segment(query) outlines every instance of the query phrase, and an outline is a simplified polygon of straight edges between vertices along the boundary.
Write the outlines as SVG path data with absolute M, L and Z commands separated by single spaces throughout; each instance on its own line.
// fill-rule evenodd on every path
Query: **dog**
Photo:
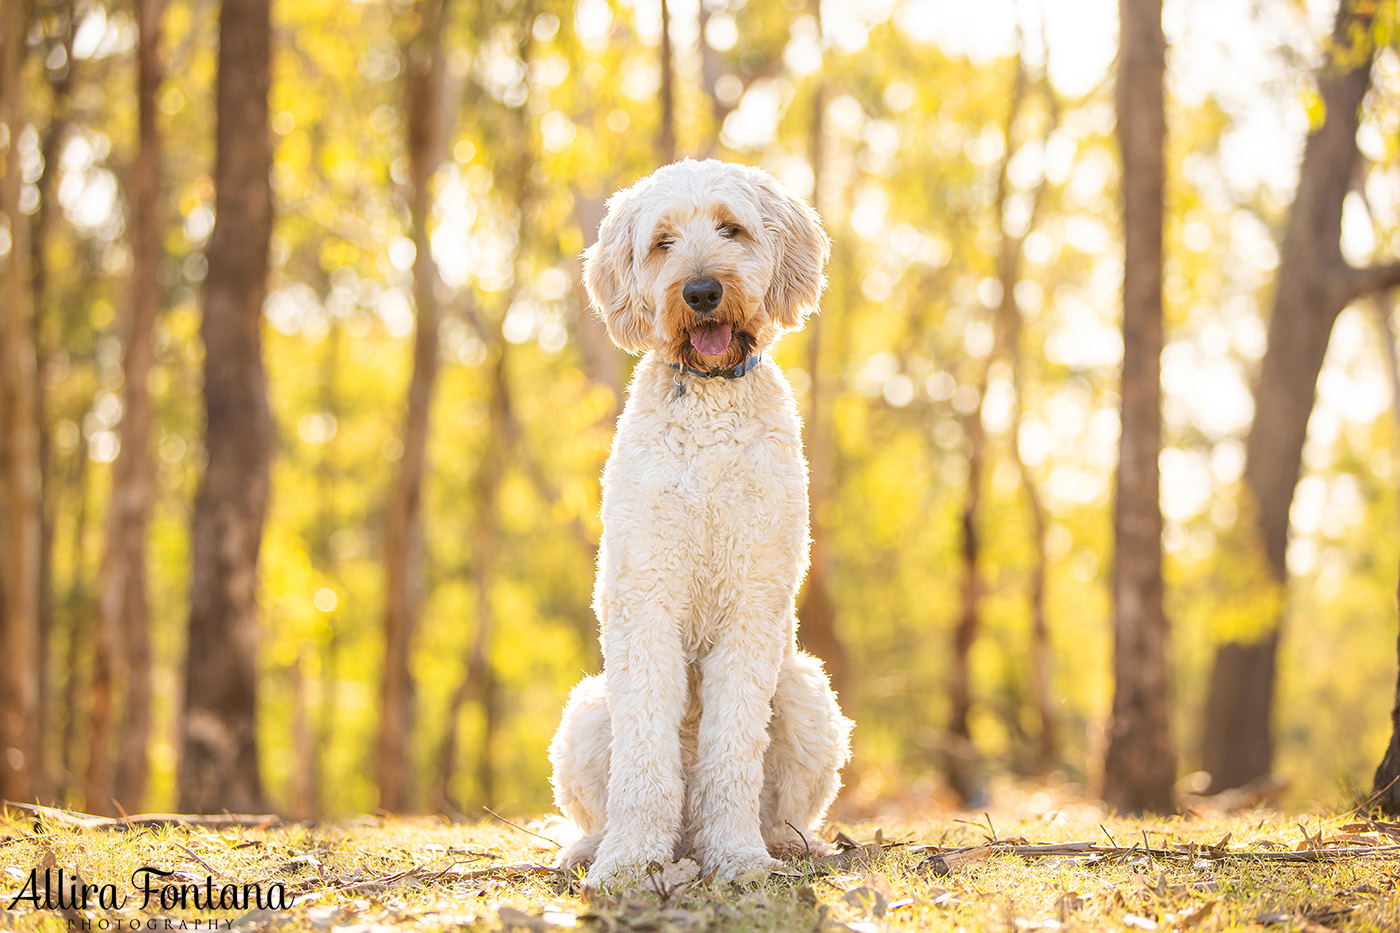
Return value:
M 623 351 L 643 356 L 636 366 L 603 475 L 602 533 L 594 597 L 604 659 L 603 673 L 582 680 L 572 691 L 550 750 L 555 801 L 579 836 L 559 854 L 560 868 L 590 864 L 584 883 L 593 890 L 622 881 L 626 871 L 690 855 L 724 881 L 779 865 L 774 856 L 824 855 L 833 850 L 814 835 L 839 787 L 853 724 L 842 715 L 819 661 L 797 649 L 794 599 L 809 562 L 807 472 L 794 393 L 769 354 L 779 336 L 800 327 L 824 290 L 830 243 L 814 210 L 761 169 L 711 160 L 685 160 L 664 167 L 609 199 L 596 243 L 584 253 L 584 285 L 611 338 Z

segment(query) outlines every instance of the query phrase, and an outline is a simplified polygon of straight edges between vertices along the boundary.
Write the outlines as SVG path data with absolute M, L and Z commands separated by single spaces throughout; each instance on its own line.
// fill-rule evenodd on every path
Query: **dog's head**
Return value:
M 814 210 L 761 169 L 712 160 L 700 162 L 687 160 L 666 166 L 611 198 L 595 244 L 584 253 L 584 283 L 614 342 L 626 352 L 639 354 L 655 348 L 666 361 L 712 371 L 737 366 L 754 350 L 765 350 L 784 332 L 797 329 L 814 307 L 825 284 L 824 271 L 831 244 Z

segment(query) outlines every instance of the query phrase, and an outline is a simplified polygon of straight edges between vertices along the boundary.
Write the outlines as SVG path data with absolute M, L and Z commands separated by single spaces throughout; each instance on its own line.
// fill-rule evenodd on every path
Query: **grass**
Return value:
M 1340 816 L 1288 816 L 1267 810 L 1232 816 L 1134 820 L 1108 817 L 1082 804 L 1025 820 L 1013 814 L 959 820 L 954 816 L 905 825 L 861 823 L 830 827 L 867 846 L 815 863 L 793 862 L 784 873 L 730 886 L 703 879 L 688 861 L 655 870 L 627 895 L 583 897 L 572 879 L 548 869 L 553 846 L 498 820 L 474 824 L 367 818 L 335 824 L 213 828 L 177 824 L 115 831 L 68 826 L 12 811 L 0 819 L 0 929 L 35 931 L 147 929 L 226 929 L 386 931 L 412 929 L 666 931 L 740 930 L 763 931 L 923 930 L 942 931 L 1102 931 L 1163 930 L 1400 931 L 1400 826 Z M 196 885 L 201 890 L 256 884 L 266 900 L 280 882 L 292 907 L 204 909 L 159 904 L 160 885 Z M 45 867 L 70 892 L 73 876 L 128 899 L 118 910 L 45 905 Z M 152 877 L 155 899 L 142 909 L 143 889 L 131 877 L 144 866 L 175 874 Z M 1034 847 L 1060 843 L 1082 844 L 1053 852 Z

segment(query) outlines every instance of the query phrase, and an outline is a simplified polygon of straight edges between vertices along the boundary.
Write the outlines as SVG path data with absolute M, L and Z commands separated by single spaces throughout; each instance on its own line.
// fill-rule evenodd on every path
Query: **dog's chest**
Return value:
M 751 417 L 736 411 L 700 412 L 688 418 L 651 419 L 618 436 L 607 472 L 609 506 L 642 508 L 652 520 L 675 525 L 686 538 L 732 536 L 757 519 L 760 528 L 771 526 L 784 512 L 797 519 L 805 509 L 805 470 L 797 424 Z
M 686 653 L 692 657 L 702 654 L 725 627 L 754 607 L 795 595 L 807 558 L 806 470 L 801 448 L 800 424 L 787 392 L 746 393 L 749 405 L 694 404 L 702 398 L 665 399 L 654 405 L 632 398 L 621 422 L 604 476 L 604 560 L 601 580 L 605 597 L 620 595 L 644 582 L 650 588 L 663 578 Z

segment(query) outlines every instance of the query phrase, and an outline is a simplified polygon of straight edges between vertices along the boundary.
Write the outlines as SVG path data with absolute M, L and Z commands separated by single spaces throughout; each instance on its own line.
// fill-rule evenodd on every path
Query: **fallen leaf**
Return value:
M 734 879 L 734 884 L 742 886 L 760 883 L 768 877 L 770 871 L 760 868 L 755 868 L 744 872 Z
M 690 858 L 684 858 L 677 861 L 667 863 L 660 873 L 660 879 L 665 886 L 671 887 L 690 882 L 700 876 L 701 872 L 699 864 Z
M 1154 931 L 1160 929 L 1160 925 L 1156 919 L 1129 913 L 1123 916 L 1122 921 L 1125 925 L 1132 928 L 1150 931 Z
M 1058 919 L 1062 922 L 1066 921 L 1070 915 L 1082 909 L 1085 903 L 1083 898 L 1075 890 L 1062 893 L 1055 902 Z
M 845 892 L 842 899 L 847 903 L 868 915 L 878 918 L 883 916 L 888 908 L 888 900 L 882 892 L 874 888 L 863 885 Z
M 886 900 L 892 900 L 894 896 L 893 888 L 887 878 L 878 872 L 869 872 L 861 880 L 861 886 L 868 887 L 878 891 L 885 896 Z

